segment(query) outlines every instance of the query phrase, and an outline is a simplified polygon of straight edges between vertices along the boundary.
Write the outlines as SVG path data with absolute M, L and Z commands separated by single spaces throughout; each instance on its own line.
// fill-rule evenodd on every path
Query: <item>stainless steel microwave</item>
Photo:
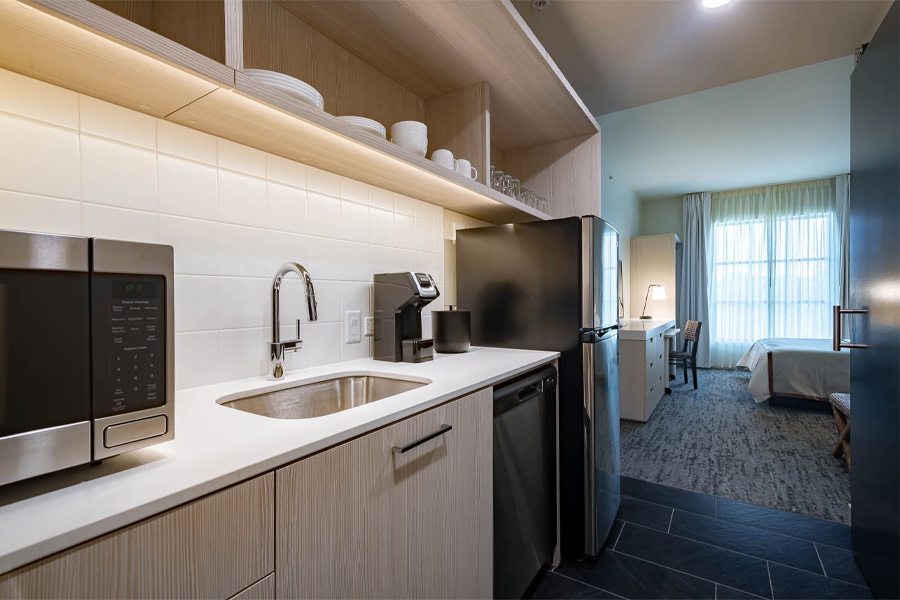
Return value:
M 0 230 L 0 485 L 113 456 L 174 438 L 174 254 L 171 246 L 79 237 Z

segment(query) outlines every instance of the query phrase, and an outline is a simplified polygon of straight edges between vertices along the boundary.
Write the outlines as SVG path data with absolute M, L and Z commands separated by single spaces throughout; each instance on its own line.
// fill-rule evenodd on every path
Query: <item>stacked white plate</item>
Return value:
M 278 89 L 301 101 L 305 102 L 324 111 L 324 98 L 317 90 L 308 84 L 296 78 L 280 73 L 272 71 L 259 69 L 244 69 L 243 74 L 258 82 Z
M 386 139 L 386 128 L 377 121 L 363 117 L 357 116 L 341 116 L 337 118 L 348 124 Z

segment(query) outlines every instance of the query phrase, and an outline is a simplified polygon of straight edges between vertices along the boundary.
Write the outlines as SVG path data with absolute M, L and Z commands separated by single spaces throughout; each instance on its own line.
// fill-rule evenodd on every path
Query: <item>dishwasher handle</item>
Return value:
M 519 403 L 527 401 L 542 394 L 544 390 L 544 381 L 540 381 L 536 383 L 521 389 L 518 392 L 517 398 Z

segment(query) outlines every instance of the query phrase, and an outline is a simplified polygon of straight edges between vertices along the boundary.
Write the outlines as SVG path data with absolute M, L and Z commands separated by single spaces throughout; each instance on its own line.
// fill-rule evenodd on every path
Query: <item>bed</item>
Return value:
M 800 339 L 770 338 L 756 341 L 737 363 L 737 367 L 752 371 L 749 389 L 758 404 L 774 397 L 797 398 L 827 402 L 830 393 L 850 393 L 850 351 L 846 349 L 839 352 L 833 351 L 831 340 L 817 339 Z

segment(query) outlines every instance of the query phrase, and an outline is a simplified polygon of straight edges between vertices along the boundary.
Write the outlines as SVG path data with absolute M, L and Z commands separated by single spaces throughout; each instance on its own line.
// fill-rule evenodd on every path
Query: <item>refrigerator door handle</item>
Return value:
M 615 325 L 603 328 L 587 329 L 583 328 L 579 330 L 582 342 L 587 344 L 599 342 L 608 332 L 620 329 L 621 325 L 617 324 Z

